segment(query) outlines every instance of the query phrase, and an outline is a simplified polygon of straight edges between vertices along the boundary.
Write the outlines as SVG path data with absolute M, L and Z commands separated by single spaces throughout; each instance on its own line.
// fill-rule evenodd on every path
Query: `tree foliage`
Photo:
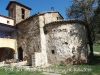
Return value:
M 95 27 L 96 38 L 96 42 L 99 43 L 100 43 L 100 0 L 98 0 L 98 5 L 95 11 L 94 12 L 95 16 L 94 14 L 95 18 L 96 28 Z

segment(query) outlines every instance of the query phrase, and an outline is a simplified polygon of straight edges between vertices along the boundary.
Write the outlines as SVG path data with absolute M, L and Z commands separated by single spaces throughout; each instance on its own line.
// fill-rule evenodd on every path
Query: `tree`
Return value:
M 90 55 L 92 58 L 93 54 L 93 42 L 95 39 L 95 30 L 94 30 L 96 26 L 95 22 L 94 24 L 95 18 L 94 10 L 96 9 L 95 6 L 96 8 L 95 4 L 97 3 L 97 0 L 73 0 L 72 3 L 72 5 L 68 8 L 66 10 L 66 14 L 70 20 L 71 19 L 80 20 L 85 22 L 86 23 L 87 33 L 88 41 L 90 49 Z
M 100 0 L 98 0 L 98 5 L 95 11 L 94 12 L 95 16 L 94 14 L 96 21 L 95 19 L 96 27 L 95 31 L 96 33 L 96 40 L 95 41 L 99 43 L 100 43 Z

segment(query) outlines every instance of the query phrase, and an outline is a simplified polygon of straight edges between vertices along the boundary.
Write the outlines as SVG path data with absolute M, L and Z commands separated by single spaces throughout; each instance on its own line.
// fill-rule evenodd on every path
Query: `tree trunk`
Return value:
M 93 56 L 93 43 L 90 30 L 89 27 L 88 23 L 87 25 L 87 28 L 88 38 L 90 50 L 90 55 L 89 53 L 90 59 L 91 60 Z

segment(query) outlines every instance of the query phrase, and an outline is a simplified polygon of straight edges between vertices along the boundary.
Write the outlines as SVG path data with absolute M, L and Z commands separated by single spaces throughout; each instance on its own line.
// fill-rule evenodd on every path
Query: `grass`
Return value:
M 94 65 L 96 66 L 90 65 L 76 65 L 72 66 L 73 67 L 69 66 L 69 70 L 70 68 L 71 67 L 71 70 L 70 70 L 65 74 L 61 74 L 64 75 L 100 75 L 100 65 Z
M 61 75 L 100 75 L 100 55 L 95 55 L 92 60 L 92 61 L 87 64 L 77 65 L 73 65 L 72 67 L 72 71 L 67 72 L 69 73 L 63 74 Z M 73 68 L 74 68 L 74 69 L 73 70 Z
M 45 75 L 41 72 L 57 73 L 63 75 L 100 75 L 100 55 L 95 55 L 93 58 L 93 59 L 90 63 L 78 65 L 67 65 L 67 66 L 63 64 L 55 65 L 53 65 L 49 67 L 42 69 L 44 68 L 40 68 L 41 69 L 43 70 L 39 71 L 39 66 L 38 68 L 37 66 L 37 71 L 27 71 L 23 69 L 19 70 L 21 69 L 17 70 L 19 69 L 17 68 L 16 67 L 12 69 L 8 66 L 9 67 L 0 67 L 0 75 Z M 29 68 L 34 68 L 32 67 L 31 67 Z
M 94 52 L 100 52 L 100 43 L 94 43 L 93 48 Z M 88 47 L 88 51 L 91 51 L 89 49 L 89 45 Z
M 15 68 L 5 67 L 0 67 L 0 75 L 45 75 L 43 74 L 41 73 L 43 72 L 35 71 L 27 71 Z
M 95 55 L 93 58 L 93 59 L 90 63 L 78 65 L 67 65 L 67 66 L 63 64 L 58 65 L 54 65 L 47 68 L 46 67 L 47 72 L 49 68 L 49 72 L 60 73 L 58 74 L 65 75 L 100 75 L 100 55 Z
M 95 50 L 93 51 L 100 52 L 100 44 L 94 44 L 93 49 Z
M 62 75 L 100 75 L 100 55 L 94 55 L 93 59 L 90 63 L 78 65 L 67 65 L 67 66 L 63 64 L 55 65 L 42 69 L 41 67 L 42 71 L 36 70 L 38 71 L 26 71 L 22 69 L 23 70 L 19 70 L 16 68 L 12 69 L 9 67 L 0 67 L 0 75 L 45 75 L 41 72 L 46 71 L 44 72 L 49 72 L 58 73 Z M 100 44 L 94 44 L 94 51 L 99 52 L 100 52 Z M 31 66 L 30 68 L 32 68 Z
M 45 70 L 46 72 L 49 68 L 49 72 L 53 72 L 58 73 L 62 75 L 100 75 L 100 64 L 90 64 L 92 65 L 87 64 L 89 65 L 85 64 L 83 65 L 70 65 L 66 66 L 62 65 L 63 66 L 55 65 L 51 66 L 47 68 L 45 68 Z M 12 71 L 11 72 L 11 68 L 5 67 L 1 67 L 0 70 L 0 75 L 45 75 L 41 73 L 43 72 L 36 71 L 30 72 L 32 71 L 17 71 L 16 69 Z

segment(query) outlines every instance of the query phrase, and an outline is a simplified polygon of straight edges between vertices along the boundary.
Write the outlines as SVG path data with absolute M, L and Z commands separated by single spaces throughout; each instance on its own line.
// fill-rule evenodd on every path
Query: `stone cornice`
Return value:
M 66 24 L 77 23 L 81 24 L 85 26 L 87 26 L 85 25 L 87 24 L 82 21 L 76 20 L 59 20 L 55 21 L 45 24 L 44 28 L 50 25 L 59 24 L 57 23 L 61 24 L 66 23 Z

